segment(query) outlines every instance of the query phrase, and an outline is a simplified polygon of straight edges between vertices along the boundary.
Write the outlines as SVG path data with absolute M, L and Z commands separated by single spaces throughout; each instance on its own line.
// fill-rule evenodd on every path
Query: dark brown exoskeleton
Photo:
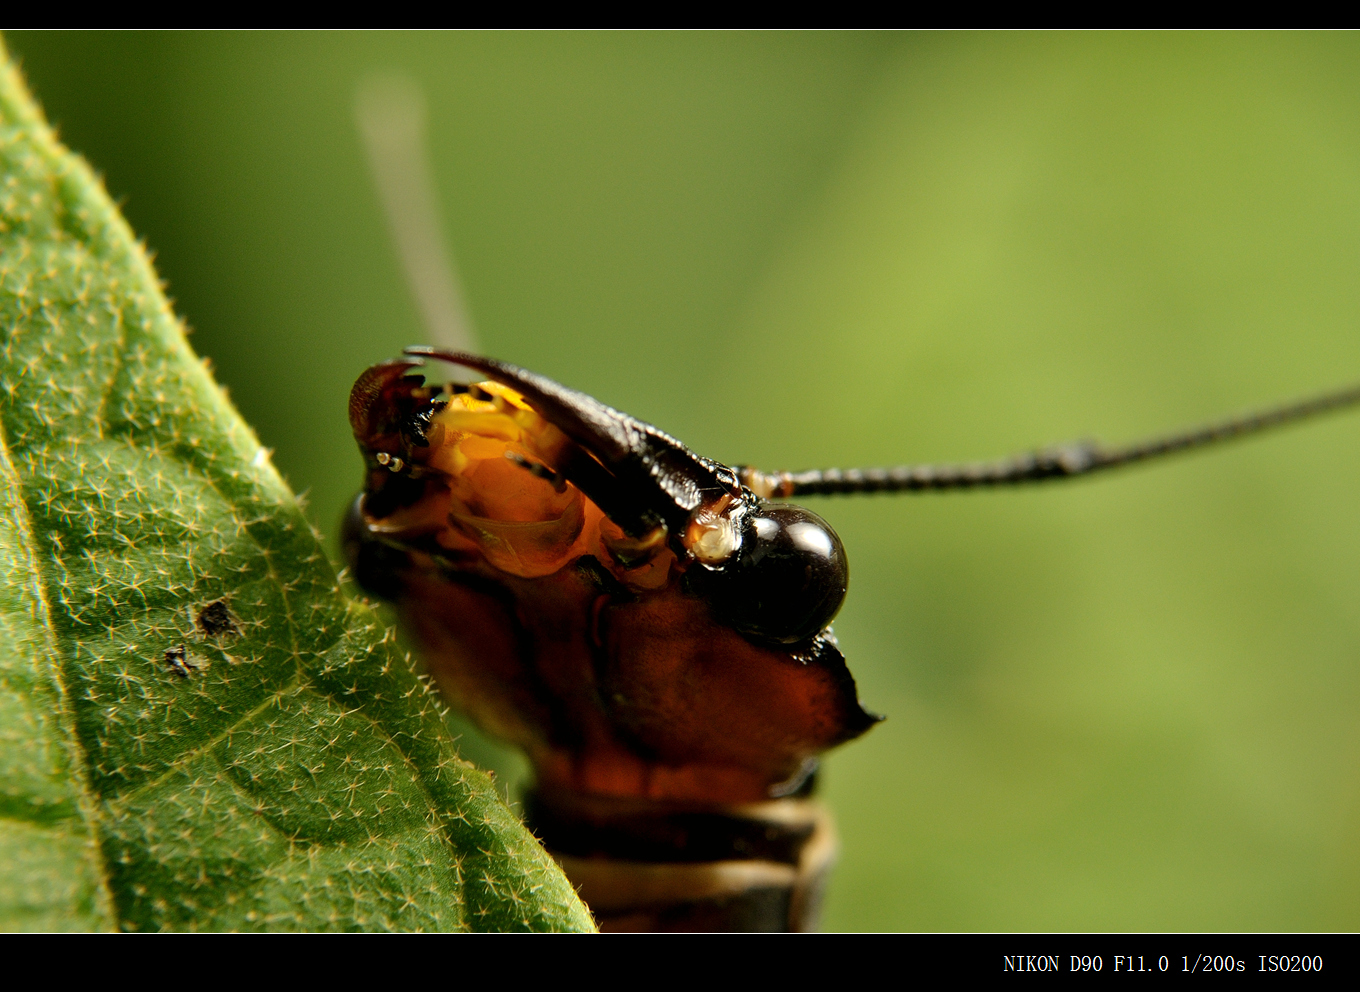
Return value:
M 864 733 L 878 718 L 864 710 L 829 625 L 847 594 L 846 549 L 827 522 L 807 509 L 773 500 L 795 495 L 956 489 L 1068 478 L 1219 441 L 1360 401 L 1360 388 L 1116 450 L 1085 442 L 995 462 L 958 466 L 768 474 L 723 465 L 699 456 L 665 433 L 540 375 L 471 354 L 412 347 L 409 359 L 373 366 L 358 379 L 350 398 L 350 420 L 367 465 L 367 480 L 345 523 L 344 541 L 353 573 L 364 590 L 393 603 L 443 693 L 483 728 L 525 750 L 535 769 L 536 785 L 526 804 L 529 824 L 565 870 L 605 929 L 805 930 L 815 923 L 819 893 L 837 849 L 830 819 L 809 793 L 819 753 Z M 429 385 L 416 371 L 424 355 L 474 369 L 489 380 L 473 386 Z
M 523 369 L 467 355 L 441 354 L 490 378 L 485 385 L 431 389 L 406 361 L 374 366 L 354 386 L 349 414 L 368 465 L 368 481 L 346 524 L 346 541 L 355 576 L 364 589 L 394 602 L 445 695 L 486 729 L 526 750 L 538 779 L 528 807 L 532 826 L 563 865 L 602 924 L 636 928 L 799 929 L 809 925 L 835 846 L 828 818 L 804 793 L 821 751 L 860 735 L 878 719 L 859 706 L 852 677 L 828 627 L 847 593 L 848 569 L 842 542 L 820 516 L 798 507 L 764 502 L 730 468 L 697 455 L 659 430 Z

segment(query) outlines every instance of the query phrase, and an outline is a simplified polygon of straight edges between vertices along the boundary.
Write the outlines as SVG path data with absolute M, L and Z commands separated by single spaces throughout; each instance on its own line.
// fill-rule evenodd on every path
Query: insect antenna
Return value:
M 438 203 L 426 138 L 426 104 L 420 86 L 408 76 L 366 78 L 357 88 L 355 102 L 356 119 L 386 219 L 408 283 L 432 343 L 453 350 L 477 351 L 475 336 L 464 302 L 456 270 L 439 221 Z
M 1217 422 L 1116 447 L 1107 447 L 1093 440 L 1071 442 L 994 461 L 943 465 L 907 465 L 888 468 L 832 469 L 767 473 L 744 465 L 737 470 L 742 483 L 764 498 L 887 492 L 945 491 L 1024 484 L 1074 478 L 1113 468 L 1154 459 L 1250 435 L 1360 404 L 1360 384 L 1299 401 L 1232 417 Z

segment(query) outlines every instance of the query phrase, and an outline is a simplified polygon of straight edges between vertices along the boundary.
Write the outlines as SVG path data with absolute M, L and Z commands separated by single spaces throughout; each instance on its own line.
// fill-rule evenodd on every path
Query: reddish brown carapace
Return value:
M 693 561 L 674 533 L 629 534 L 567 478 L 572 459 L 590 458 L 591 472 L 610 469 L 579 429 L 556 414 L 560 396 L 543 399 L 531 388 L 492 381 L 453 391 L 427 388 L 409 361 L 374 366 L 359 379 L 352 392 L 349 418 L 368 466 L 367 485 L 347 528 L 359 582 L 393 600 L 404 625 L 420 646 L 430 673 L 448 699 L 488 731 L 524 748 L 535 767 L 540 792 L 713 804 L 753 803 L 797 789 L 822 751 L 860 734 L 875 721 L 857 702 L 854 683 L 829 631 L 794 647 L 762 643 L 723 624 L 706 596 L 690 591 L 684 578 Z

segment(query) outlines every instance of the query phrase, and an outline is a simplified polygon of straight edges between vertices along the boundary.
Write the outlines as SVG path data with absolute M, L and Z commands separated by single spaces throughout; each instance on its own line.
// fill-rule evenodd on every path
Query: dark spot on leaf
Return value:
M 200 663 L 189 655 L 185 646 L 181 644 L 166 649 L 164 653 L 165 662 L 173 673 L 181 678 L 187 678 L 202 667 Z
M 224 600 L 218 600 L 207 605 L 199 613 L 197 619 L 198 626 L 204 635 L 211 637 L 226 635 L 237 636 L 240 632 Z

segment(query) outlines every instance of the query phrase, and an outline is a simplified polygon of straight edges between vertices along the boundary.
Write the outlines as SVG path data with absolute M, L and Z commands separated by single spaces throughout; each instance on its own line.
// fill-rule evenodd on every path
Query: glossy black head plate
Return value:
M 519 392 L 539 415 L 562 431 L 578 447 L 566 454 L 566 464 L 554 466 L 587 495 L 624 530 L 639 537 L 664 522 L 672 536 L 683 534 L 694 512 L 725 499 L 740 499 L 743 493 L 732 469 L 700 456 L 660 430 L 548 378 L 510 364 L 467 353 L 418 346 L 405 349 L 406 355 L 432 358 L 472 369 Z

